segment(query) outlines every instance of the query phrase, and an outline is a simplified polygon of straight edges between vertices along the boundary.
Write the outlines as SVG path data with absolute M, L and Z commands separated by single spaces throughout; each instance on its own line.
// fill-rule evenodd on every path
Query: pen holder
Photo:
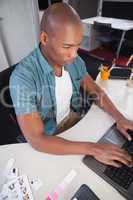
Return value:
M 100 76 L 102 80 L 108 80 L 110 75 L 110 71 L 108 66 L 102 66 L 100 70 Z
M 132 88 L 133 88 L 133 72 L 132 72 L 129 79 L 127 83 L 127 87 L 128 86 Z

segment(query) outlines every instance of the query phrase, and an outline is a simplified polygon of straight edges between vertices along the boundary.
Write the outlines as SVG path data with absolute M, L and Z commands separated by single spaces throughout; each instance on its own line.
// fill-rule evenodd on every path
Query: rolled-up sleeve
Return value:
M 16 71 L 13 71 L 13 72 L 10 78 L 9 86 L 11 98 L 13 102 L 14 110 L 15 108 L 16 115 L 21 115 L 30 113 L 35 112 L 37 111 L 36 94 L 36 90 L 34 82 L 34 80 L 32 80 L 32 76 L 29 76 L 27 72 L 19 74 L 16 69 Z

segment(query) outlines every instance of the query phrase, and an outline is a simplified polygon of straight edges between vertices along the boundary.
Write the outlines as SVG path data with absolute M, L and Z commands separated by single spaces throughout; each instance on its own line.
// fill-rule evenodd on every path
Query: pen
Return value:
M 57 186 L 52 194 L 48 194 L 47 198 L 45 199 L 48 200 L 58 200 L 59 194 L 60 196 L 61 192 L 62 194 L 66 186 L 70 184 L 73 179 L 76 175 L 77 174 L 75 170 L 71 170 L 69 173 L 58 186 Z

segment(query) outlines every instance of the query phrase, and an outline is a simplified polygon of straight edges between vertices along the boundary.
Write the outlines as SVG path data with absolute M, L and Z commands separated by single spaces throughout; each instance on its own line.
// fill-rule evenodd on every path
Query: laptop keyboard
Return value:
M 131 167 L 131 168 L 125 165 L 121 166 L 123 167 L 117 168 L 112 166 L 108 166 L 104 172 L 104 174 L 105 174 L 111 179 L 115 182 L 122 187 L 127 190 L 132 182 L 133 182 L 133 167 Z M 131 155 L 133 155 L 133 141 L 128 141 L 121 147 L 124 149 Z

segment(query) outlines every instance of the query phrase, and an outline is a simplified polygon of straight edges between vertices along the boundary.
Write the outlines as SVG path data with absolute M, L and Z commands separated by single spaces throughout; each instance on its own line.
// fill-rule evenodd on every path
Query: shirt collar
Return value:
M 36 49 L 36 54 L 40 64 L 41 64 L 41 66 L 46 74 L 47 73 L 53 72 L 53 69 L 51 65 L 50 65 L 42 54 L 40 48 L 38 44 L 38 47 Z

